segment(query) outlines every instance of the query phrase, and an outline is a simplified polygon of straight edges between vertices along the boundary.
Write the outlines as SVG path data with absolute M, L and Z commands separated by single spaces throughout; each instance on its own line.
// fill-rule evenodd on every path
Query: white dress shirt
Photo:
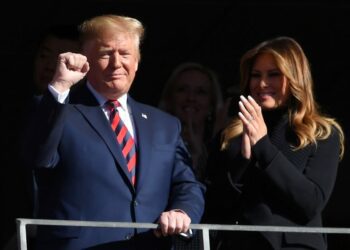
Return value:
M 125 125 L 129 131 L 129 132 L 134 139 L 136 143 L 136 139 L 134 135 L 134 130 L 132 116 L 127 104 L 127 94 L 125 94 L 118 98 L 118 103 L 119 101 L 120 105 L 117 109 L 120 116 Z M 87 82 L 87 86 L 89 90 L 90 90 L 97 100 L 100 105 L 101 108 L 105 114 L 107 119 L 109 119 L 110 112 L 108 108 L 107 109 L 105 104 L 108 100 L 100 94 L 93 88 L 89 82 Z M 58 92 L 50 83 L 48 87 L 48 88 L 54 97 L 58 102 L 63 104 L 65 101 L 68 95 L 70 90 L 69 89 L 66 91 L 62 93 Z

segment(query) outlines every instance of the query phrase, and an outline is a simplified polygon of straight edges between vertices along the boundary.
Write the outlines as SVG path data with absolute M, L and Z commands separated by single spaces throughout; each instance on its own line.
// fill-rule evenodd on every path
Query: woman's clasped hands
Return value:
M 239 110 L 240 110 L 238 114 L 243 124 L 242 145 L 241 149 L 243 157 L 247 159 L 251 159 L 251 147 L 255 145 L 259 140 L 267 134 L 267 128 L 263 117 L 261 108 L 259 105 L 251 96 L 245 97 L 241 94 L 239 104 Z

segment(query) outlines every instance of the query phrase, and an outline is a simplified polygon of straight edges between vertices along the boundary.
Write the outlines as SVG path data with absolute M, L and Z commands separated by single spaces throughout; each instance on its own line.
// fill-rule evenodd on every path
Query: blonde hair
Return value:
M 263 54 L 268 54 L 272 55 L 279 69 L 285 76 L 288 80 L 291 95 L 288 108 L 289 122 L 298 139 L 297 145 L 293 145 L 295 150 L 303 148 L 310 144 L 317 144 L 317 140 L 322 140 L 328 138 L 332 132 L 332 127 L 336 128 L 338 132 L 340 140 L 340 150 L 339 155 L 341 160 L 344 154 L 344 142 L 345 138 L 342 128 L 336 120 L 321 113 L 320 108 L 315 100 L 313 90 L 313 82 L 309 62 L 300 45 L 293 39 L 289 37 L 277 37 L 277 38 L 265 41 L 245 53 L 241 59 L 240 66 L 240 73 L 241 79 L 240 84 L 241 92 L 245 95 L 249 94 L 249 86 L 251 70 L 257 57 Z M 230 141 L 242 133 L 243 127 L 240 120 L 237 116 L 230 123 L 223 132 L 222 137 L 222 149 L 226 149 Z
M 99 37 L 110 32 L 114 33 L 116 32 L 127 33 L 134 39 L 135 43 L 135 47 L 137 48 L 139 60 L 141 59 L 140 46 L 143 40 L 145 31 L 143 24 L 138 20 L 134 18 L 126 16 L 115 15 L 109 14 L 111 15 L 105 15 L 97 16 L 85 21 L 79 25 L 80 36 L 80 40 L 82 44 L 89 40 Z

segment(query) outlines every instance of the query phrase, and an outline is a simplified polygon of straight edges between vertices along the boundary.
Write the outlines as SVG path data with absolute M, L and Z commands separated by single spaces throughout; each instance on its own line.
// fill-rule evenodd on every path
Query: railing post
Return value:
M 17 242 L 19 249 L 20 250 L 27 250 L 27 242 L 26 227 L 26 223 L 19 219 L 16 220 L 17 228 Z
M 204 228 L 202 229 L 203 243 L 203 250 L 210 250 L 210 243 L 209 232 L 208 228 Z

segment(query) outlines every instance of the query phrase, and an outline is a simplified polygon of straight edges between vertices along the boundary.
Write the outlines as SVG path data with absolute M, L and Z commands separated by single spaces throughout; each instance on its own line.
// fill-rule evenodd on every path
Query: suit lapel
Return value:
M 84 84 L 79 91 L 77 90 L 71 94 L 70 103 L 74 104 L 75 108 L 84 116 L 91 127 L 93 127 L 100 136 L 104 142 L 105 142 L 111 153 L 117 162 L 117 166 L 123 174 L 125 174 L 128 180 L 130 180 L 130 174 L 127 170 L 126 161 L 122 153 L 121 149 L 116 140 L 114 131 L 113 131 L 100 106 L 92 94 Z M 131 183 L 130 181 L 130 186 L 132 186 Z
M 128 103 L 132 111 L 132 114 L 135 127 L 135 136 L 137 139 L 137 154 L 138 154 L 136 170 L 136 186 L 137 190 L 141 189 L 145 179 L 150 169 L 150 165 L 149 162 L 153 143 L 151 134 L 152 134 L 151 120 L 152 118 L 149 113 L 143 110 L 140 105 L 135 102 L 132 98 L 128 97 Z

